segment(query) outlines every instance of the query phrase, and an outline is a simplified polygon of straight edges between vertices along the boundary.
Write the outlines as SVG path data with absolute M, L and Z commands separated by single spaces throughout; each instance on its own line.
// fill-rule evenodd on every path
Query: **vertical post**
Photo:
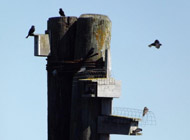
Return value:
M 101 115 L 111 115 L 112 107 L 112 98 L 102 98 L 101 110 L 101 112 L 102 110 Z M 110 135 L 108 134 L 100 134 L 100 139 L 98 140 L 110 140 Z
M 107 78 L 108 74 L 107 75 L 106 58 L 106 52 L 110 49 L 111 31 L 111 22 L 107 16 L 101 15 L 96 15 L 90 14 L 86 15 L 81 15 L 77 22 L 76 42 L 75 51 L 75 60 L 85 56 L 86 53 L 93 47 L 98 54 L 99 55 L 89 59 L 89 61 L 97 62 L 102 60 L 104 63 L 102 67 L 98 68 L 89 68 L 86 65 L 86 72 L 82 76 L 86 78 Z M 73 81 L 72 103 L 71 116 L 71 140 L 109 140 L 109 134 L 98 134 L 97 129 L 97 120 L 99 115 L 111 115 L 111 106 L 112 98 L 101 98 L 85 97 L 81 96 L 86 92 L 83 90 L 79 90 L 86 85 L 80 83 L 80 76 Z M 106 72 L 102 74 L 97 76 L 96 76 L 96 69 Z M 91 70 L 95 72 L 95 74 L 89 74 Z M 74 76 L 77 77 L 78 75 Z
M 69 140 L 70 138 L 69 133 L 70 135 L 70 118 L 71 104 L 72 82 L 73 74 L 71 71 L 67 71 L 63 65 L 62 66 L 62 62 L 66 60 L 70 61 L 74 59 L 74 48 L 75 42 L 74 44 L 75 36 L 76 25 L 75 23 L 77 19 L 76 17 L 58 17 L 54 18 L 50 18 L 48 21 L 48 31 L 47 31 L 49 35 L 51 49 L 51 53 L 48 57 L 47 61 L 48 81 L 48 140 Z
M 89 59 L 88 61 L 95 62 L 101 62 L 101 66 L 97 69 L 104 72 L 100 77 L 108 78 L 107 70 L 106 53 L 110 48 L 111 32 L 111 22 L 107 16 L 99 15 L 91 15 L 83 15 L 78 19 L 75 17 L 64 17 L 50 18 L 48 21 L 48 32 L 50 41 L 50 45 L 51 53 L 48 57 L 47 61 L 48 79 L 48 140 L 109 140 L 109 134 L 98 134 L 97 130 L 97 126 L 98 116 L 103 115 L 111 115 L 111 106 L 112 98 L 86 98 L 82 96 L 85 92 L 84 90 L 80 90 L 83 85 L 80 82 L 80 77 L 77 77 L 78 75 L 77 71 L 74 70 L 76 66 L 73 62 L 82 58 L 86 55 L 91 48 L 94 48 L 94 53 L 98 53 L 98 55 Z M 98 76 L 84 74 L 83 77 L 88 78 L 93 78 Z M 86 68 L 96 72 L 96 64 L 94 68 L 91 68 L 87 64 Z M 65 62 L 71 62 L 66 64 Z

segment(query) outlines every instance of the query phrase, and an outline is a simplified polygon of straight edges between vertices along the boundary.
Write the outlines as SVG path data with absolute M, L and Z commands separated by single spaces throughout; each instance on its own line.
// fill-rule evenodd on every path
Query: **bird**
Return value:
M 133 134 L 134 132 L 135 134 L 142 131 L 142 129 L 140 128 L 136 128 L 138 129 L 133 130 Z
M 35 26 L 33 25 L 32 25 L 29 31 L 27 36 L 25 37 L 28 38 L 29 36 L 33 36 L 35 34 L 33 34 L 35 30 Z
M 155 46 L 158 50 L 162 44 L 160 44 L 159 40 L 155 40 L 154 43 L 150 44 L 149 47 Z
M 65 15 L 63 10 L 62 9 L 61 7 L 59 10 L 60 17 L 61 16 L 63 16 L 64 18 Z
M 145 114 L 148 114 L 146 113 L 150 110 L 146 107 L 144 107 L 143 112 L 143 116 L 144 118 Z

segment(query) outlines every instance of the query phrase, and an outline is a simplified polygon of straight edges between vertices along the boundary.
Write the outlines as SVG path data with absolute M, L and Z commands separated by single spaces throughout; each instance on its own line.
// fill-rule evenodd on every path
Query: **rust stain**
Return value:
M 106 33 L 108 32 L 105 31 L 101 29 L 103 28 L 99 27 L 96 32 L 96 34 L 95 32 L 97 42 L 99 47 L 97 48 L 100 50 L 101 50 L 105 42 Z

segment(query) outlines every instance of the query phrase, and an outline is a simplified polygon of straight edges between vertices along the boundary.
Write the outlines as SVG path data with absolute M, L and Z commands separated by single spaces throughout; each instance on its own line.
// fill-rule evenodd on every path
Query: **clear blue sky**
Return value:
M 111 45 L 113 74 L 115 78 L 122 81 L 122 96 L 118 99 L 114 99 L 114 106 L 134 108 L 140 109 L 146 106 L 156 115 L 157 122 L 157 126 L 147 126 L 143 128 L 143 135 L 138 137 L 130 136 L 119 136 L 117 135 L 111 136 L 111 140 L 139 140 L 166 140 L 170 139 L 175 140 L 185 140 L 190 139 L 189 131 L 190 105 L 190 48 L 189 44 L 190 36 L 190 20 L 189 16 L 190 10 L 190 0 L 143 0 L 145 1 L 135 0 L 131 1 L 127 0 L 103 0 L 96 0 L 92 1 L 86 0 L 75 0 L 71 1 L 55 0 L 35 0 L 29 1 L 21 0 L 13 1 L 7 0 L 0 3 L 0 46 L 1 50 L 0 63 L 0 140 L 47 140 L 47 87 L 46 58 L 34 57 L 34 43 L 33 38 L 24 39 L 31 25 L 36 25 L 36 33 L 44 33 L 47 27 L 47 21 L 49 17 L 58 16 L 58 9 L 62 8 L 68 16 L 79 16 L 85 13 L 94 13 L 108 15 L 112 22 L 112 36 Z M 157 38 L 164 45 L 159 49 L 147 47 Z

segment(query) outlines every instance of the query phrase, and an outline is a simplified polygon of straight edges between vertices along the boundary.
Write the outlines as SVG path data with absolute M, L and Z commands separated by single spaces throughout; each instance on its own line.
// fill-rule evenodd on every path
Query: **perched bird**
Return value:
M 158 50 L 162 44 L 160 44 L 159 40 L 154 40 L 156 41 L 148 46 L 150 47 L 155 46 Z
M 136 128 L 138 129 L 133 130 L 133 134 L 134 132 L 135 134 L 142 131 L 142 129 L 140 128 Z
M 145 114 L 148 114 L 146 113 L 150 110 L 146 107 L 144 107 L 143 112 L 143 116 L 144 118 Z
M 59 11 L 60 16 L 65 16 L 64 11 L 63 12 L 62 8 L 60 8 Z
M 30 35 L 31 36 L 35 35 L 33 34 L 35 30 L 35 27 L 32 25 L 29 31 L 27 36 L 26 37 L 27 39 Z

